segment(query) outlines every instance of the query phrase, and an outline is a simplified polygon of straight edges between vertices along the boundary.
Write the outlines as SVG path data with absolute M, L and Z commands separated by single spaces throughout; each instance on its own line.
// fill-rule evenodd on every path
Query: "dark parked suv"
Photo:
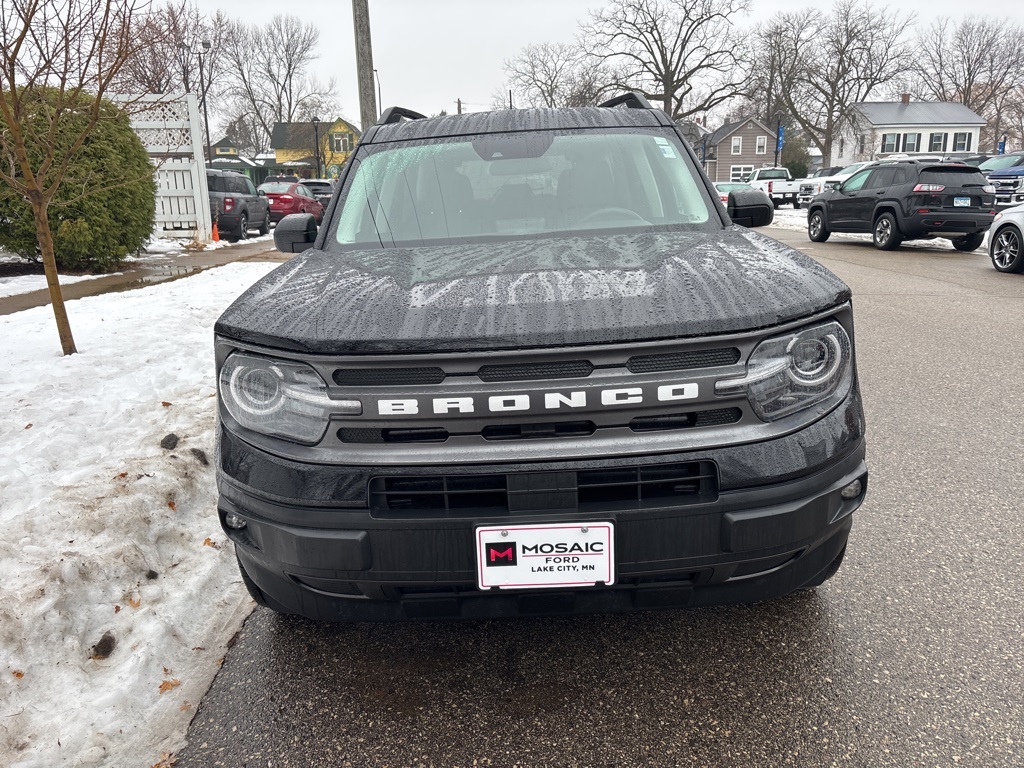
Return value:
M 808 215 L 808 236 L 814 242 L 826 241 L 832 232 L 871 233 L 876 247 L 883 250 L 894 250 L 905 240 L 935 237 L 949 238 L 956 250 L 973 251 L 981 245 L 995 215 L 995 190 L 977 168 L 963 165 L 939 164 L 908 160 L 875 163 L 856 173 L 836 188 L 827 190 L 812 200 Z
M 322 619 L 363 620 L 492 617 L 696 606 L 768 599 L 822 584 L 840 568 L 853 518 L 867 491 L 863 413 L 855 366 L 850 288 L 814 260 L 748 228 L 772 221 L 772 202 L 758 190 L 733 191 L 725 208 L 675 123 L 640 96 L 629 94 L 594 108 L 508 110 L 431 118 L 393 107 L 361 136 L 322 228 L 309 213 L 286 216 L 274 232 L 279 250 L 302 253 L 253 286 L 227 309 L 214 326 L 219 401 L 218 510 L 251 594 L 263 606 Z
M 246 239 L 250 229 L 257 229 L 260 235 L 270 233 L 270 209 L 269 202 L 265 194 L 258 191 L 250 179 L 242 174 L 214 169 L 208 169 L 206 173 L 211 213 L 220 233 L 230 240 Z

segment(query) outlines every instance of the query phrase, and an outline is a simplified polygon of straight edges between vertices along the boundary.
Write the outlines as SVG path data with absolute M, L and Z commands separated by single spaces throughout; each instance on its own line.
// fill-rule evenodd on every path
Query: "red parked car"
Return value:
M 259 186 L 259 190 L 265 192 L 270 202 L 270 217 L 273 222 L 278 222 L 286 215 L 298 213 L 308 213 L 313 215 L 318 224 L 323 220 L 324 208 L 311 191 L 303 183 L 289 182 L 267 182 Z

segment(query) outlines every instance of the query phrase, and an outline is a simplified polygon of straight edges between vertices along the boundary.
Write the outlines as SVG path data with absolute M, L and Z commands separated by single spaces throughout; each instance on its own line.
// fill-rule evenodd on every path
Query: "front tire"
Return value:
M 796 210 L 800 210 L 802 206 L 799 200 L 794 200 L 792 204 L 793 204 L 793 208 Z
M 984 242 L 985 233 L 976 233 L 969 236 L 952 240 L 952 244 L 955 249 L 962 252 L 971 252 L 976 250 Z
M 1011 225 L 999 230 L 990 246 L 990 257 L 996 270 L 1005 273 L 1024 273 L 1024 251 L 1022 251 L 1022 236 L 1020 230 Z
M 875 222 L 873 230 L 873 242 L 876 248 L 889 251 L 897 249 L 902 242 L 902 238 L 895 217 L 890 213 L 883 213 Z
M 811 241 L 816 242 L 825 242 L 831 234 L 825 222 L 823 211 L 819 208 L 811 212 L 808 219 L 808 236 Z

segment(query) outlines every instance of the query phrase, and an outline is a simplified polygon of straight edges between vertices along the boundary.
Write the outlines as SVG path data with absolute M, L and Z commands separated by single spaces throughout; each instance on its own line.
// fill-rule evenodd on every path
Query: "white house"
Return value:
M 833 143 L 830 165 L 843 166 L 862 161 L 876 159 L 892 155 L 942 155 L 978 153 L 979 149 L 980 132 L 987 122 L 967 107 L 958 103 L 921 101 L 911 102 L 909 94 L 904 94 L 899 102 L 863 102 L 855 105 L 856 117 L 854 126 L 844 131 Z

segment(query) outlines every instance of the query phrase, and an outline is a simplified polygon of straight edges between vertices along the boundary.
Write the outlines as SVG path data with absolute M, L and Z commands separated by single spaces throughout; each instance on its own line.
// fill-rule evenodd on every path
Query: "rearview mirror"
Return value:
M 316 238 L 317 232 L 316 220 L 312 214 L 303 213 L 301 214 L 290 214 L 281 219 L 274 231 L 274 238 L 276 249 L 284 253 L 298 253 L 310 248 Z
M 774 216 L 774 206 L 769 195 L 757 189 L 741 189 L 730 192 L 728 196 L 727 210 L 730 218 L 734 224 L 748 228 L 765 226 L 772 223 Z

